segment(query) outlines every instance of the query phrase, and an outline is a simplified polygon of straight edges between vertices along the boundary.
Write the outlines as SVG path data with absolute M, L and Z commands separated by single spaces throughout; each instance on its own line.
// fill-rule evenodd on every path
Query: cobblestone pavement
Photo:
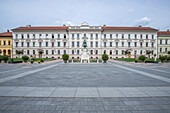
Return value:
M 0 64 L 0 113 L 68 113 L 170 113 L 170 63 L 160 64 L 149 64 L 141 63 L 139 64 L 116 61 L 110 61 L 106 64 L 98 63 L 84 64 L 74 63 L 64 64 L 60 61 L 53 61 L 40 64 L 35 64 L 31 65 L 27 63 L 28 64 Z

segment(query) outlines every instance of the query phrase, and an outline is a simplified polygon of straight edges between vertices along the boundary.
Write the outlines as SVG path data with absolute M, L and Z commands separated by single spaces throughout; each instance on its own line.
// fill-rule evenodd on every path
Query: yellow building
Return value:
M 8 56 L 12 57 L 12 49 L 13 47 L 12 42 L 13 44 L 12 36 L 12 32 L 9 32 L 9 29 L 7 32 L 1 33 L 0 34 L 0 55 L 10 55 Z

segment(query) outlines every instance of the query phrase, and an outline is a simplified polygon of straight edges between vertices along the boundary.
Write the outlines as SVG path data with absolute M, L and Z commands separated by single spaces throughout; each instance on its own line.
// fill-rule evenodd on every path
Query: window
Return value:
M 112 39 L 112 34 L 110 34 L 110 39 Z
M 112 55 L 112 50 L 110 50 L 110 55 Z
M 118 50 L 116 50 L 116 55 L 118 55 Z
M 60 38 L 60 34 L 58 34 L 58 38 Z
M 54 50 L 52 50 L 52 55 L 54 55 Z
M 162 48 L 160 48 L 160 52 L 162 52 Z
M 154 46 L 154 42 L 152 42 L 152 49 Z
M 66 42 L 64 42 L 64 47 L 66 47 Z
M 165 44 L 168 44 L 168 40 L 165 40 Z
M 77 42 L 77 47 L 79 47 L 79 42 Z
M 42 42 L 39 42 L 39 47 L 43 46 L 42 45 Z
M 60 50 L 58 50 L 58 55 L 60 55 Z
M 74 50 L 72 50 L 72 54 L 74 55 Z
M 90 51 L 91 55 L 93 54 L 93 50 Z
M 91 42 L 91 47 L 93 47 L 93 42 Z
M 79 50 L 77 50 L 77 55 L 79 55 Z
M 24 47 L 24 42 L 21 42 L 21 46 Z
M 148 47 L 148 42 L 146 42 L 146 47 Z
M 118 34 L 116 34 L 116 39 L 118 39 Z
M 122 47 L 124 47 L 124 42 L 122 42 Z
M 118 47 L 118 42 L 116 42 L 116 47 Z
M 130 42 L 128 42 L 128 47 L 130 47 Z
M 33 54 L 35 54 L 35 50 L 33 50 Z
M 35 47 L 35 42 L 33 42 L 33 47 Z
M 98 38 L 98 34 L 96 34 L 96 38 Z
M 142 47 L 142 42 L 140 42 L 140 47 Z
M 48 47 L 48 42 L 46 42 L 46 47 Z
M 112 47 L 112 42 L 110 42 L 110 47 Z
M 122 50 L 122 55 L 124 55 L 124 50 Z
M 27 50 L 27 55 L 29 55 L 29 50 Z
M 106 39 L 106 34 L 104 34 L 104 39 Z
M 6 45 L 6 41 L 4 41 L 4 45 Z
M 18 39 L 18 34 L 15 35 L 16 39 Z
M 128 34 L 128 38 L 129 40 L 131 35 L 129 34 Z
M 77 34 L 77 38 L 79 38 L 79 34 Z
M 60 47 L 60 42 L 58 42 L 58 47 Z
M 142 54 L 142 49 L 140 52 L 141 56 Z
M 93 38 L 93 34 L 91 34 L 91 38 Z
M 54 38 L 54 34 L 52 34 L 52 38 Z
M 66 50 L 64 50 L 64 54 L 66 54 Z
M 48 50 L 46 50 L 46 55 L 48 55 Z
M 134 42 L 134 46 L 137 47 L 137 42 Z
M 104 54 L 106 54 L 106 50 L 104 50 Z
M 124 34 L 122 34 L 122 39 L 124 39 Z
M 18 42 L 16 42 L 16 47 L 18 47 Z
M 146 39 L 148 39 L 148 35 L 146 33 Z
M 29 39 L 29 34 L 27 34 L 27 39 Z
M 165 48 L 165 52 L 167 52 L 167 48 Z
M 8 45 L 10 45 L 10 41 L 8 41 Z
M 152 35 L 152 39 L 154 39 L 154 35 Z
M 39 37 L 42 38 L 42 34 L 39 34 Z
M 140 36 L 140 39 L 142 39 L 142 33 Z
M 54 42 L 52 42 L 52 47 L 54 47 Z
M 96 47 L 98 47 L 98 42 L 96 42 Z
M 106 42 L 104 42 L 104 47 L 106 47 Z
M 35 34 L 33 34 L 33 38 L 35 39 Z
M 86 34 L 84 34 L 84 38 L 86 38 Z
M 0 40 L 0 44 L 1 46 L 1 42 Z
M 137 39 L 137 35 L 135 33 L 135 39 Z
M 66 34 L 64 34 L 64 38 L 66 38 Z
M 72 42 L 72 47 L 74 47 L 74 42 Z
M 72 38 L 74 38 L 74 34 L 72 34 Z
M 48 38 L 48 34 L 46 34 L 46 38 Z
M 98 54 L 98 50 L 96 50 L 95 54 Z
M 29 47 L 29 42 L 27 42 L 27 47 Z
M 24 35 L 22 34 L 21 33 L 21 38 L 24 39 Z
M 160 40 L 160 44 L 162 44 L 162 40 Z

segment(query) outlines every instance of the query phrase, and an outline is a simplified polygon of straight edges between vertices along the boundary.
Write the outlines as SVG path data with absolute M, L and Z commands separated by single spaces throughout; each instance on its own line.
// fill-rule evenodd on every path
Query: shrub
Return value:
M 27 56 L 22 56 L 22 60 L 23 58 L 24 62 L 28 62 L 26 61 L 30 58 Z
M 65 64 L 69 58 L 69 55 L 68 54 L 64 54 L 63 53 L 62 58 L 64 60 Z
M 8 55 L 4 55 L 3 58 L 4 62 L 7 63 L 7 61 L 9 58 L 9 56 Z
M 44 62 L 44 59 L 41 59 L 41 62 Z
M 0 56 L 0 60 L 3 60 L 3 56 Z
M 139 60 L 143 61 L 142 62 L 147 58 L 143 55 L 142 54 L 139 58 Z
M 167 56 L 160 56 L 159 59 L 160 59 L 162 63 L 166 60 Z
M 32 65 L 34 61 L 35 60 L 31 60 Z
M 103 60 L 105 64 L 106 62 L 109 58 L 107 54 L 103 54 L 102 56 L 102 60 Z
M 37 60 L 38 63 L 41 63 L 41 60 Z

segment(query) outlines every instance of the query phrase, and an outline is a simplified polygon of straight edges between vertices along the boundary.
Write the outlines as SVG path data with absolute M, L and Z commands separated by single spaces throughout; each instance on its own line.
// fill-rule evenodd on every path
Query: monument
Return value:
M 87 44 L 85 40 L 84 39 L 83 46 L 84 47 L 83 50 L 81 58 L 81 63 L 85 62 L 86 60 L 89 64 L 90 63 L 88 51 L 86 47 L 87 47 Z

